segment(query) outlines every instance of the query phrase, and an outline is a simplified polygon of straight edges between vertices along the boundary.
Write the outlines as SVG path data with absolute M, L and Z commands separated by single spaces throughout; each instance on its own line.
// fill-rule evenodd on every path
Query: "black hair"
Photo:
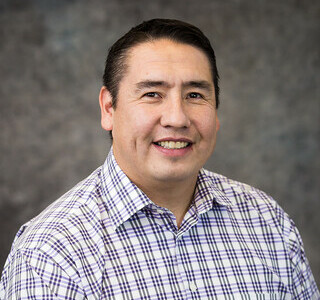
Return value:
M 117 103 L 119 84 L 127 69 L 126 60 L 128 52 L 131 48 L 139 44 L 146 42 L 164 38 L 169 39 L 175 42 L 191 45 L 199 49 L 205 53 L 210 63 L 212 76 L 215 89 L 216 107 L 217 109 L 219 105 L 219 77 L 216 62 L 215 54 L 210 42 L 200 29 L 192 25 L 179 20 L 167 19 L 151 19 L 153 20 L 146 21 L 134 27 L 127 33 L 113 44 L 109 51 L 108 56 L 106 60 L 103 78 L 103 84 L 108 90 L 112 97 L 112 104 L 115 110 Z

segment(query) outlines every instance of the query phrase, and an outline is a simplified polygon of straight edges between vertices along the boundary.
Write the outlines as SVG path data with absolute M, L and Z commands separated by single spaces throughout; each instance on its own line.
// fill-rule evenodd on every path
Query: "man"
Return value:
M 304 252 L 300 236 L 293 223 L 276 202 L 261 191 L 201 168 L 214 150 L 219 123 L 217 112 L 219 101 L 218 74 L 213 50 L 207 38 L 196 27 L 179 21 L 155 19 L 143 23 L 132 29 L 111 47 L 106 63 L 103 86 L 100 92 L 101 122 L 104 129 L 112 132 L 113 145 L 104 165 L 20 229 L 4 269 L 1 282 L 1 299 L 319 299 L 319 294 Z

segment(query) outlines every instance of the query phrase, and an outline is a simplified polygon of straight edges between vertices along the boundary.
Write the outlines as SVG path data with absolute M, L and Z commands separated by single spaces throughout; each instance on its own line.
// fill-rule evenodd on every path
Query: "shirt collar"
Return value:
M 197 184 L 195 192 L 194 201 L 196 207 L 199 214 L 203 213 L 207 211 L 212 208 L 215 203 L 224 206 L 231 206 L 235 204 L 235 199 L 226 194 L 225 192 L 228 187 L 225 186 L 225 184 L 217 174 L 213 173 L 202 168 L 199 173 L 197 181 Z
M 104 202 L 114 230 L 140 210 L 147 206 L 155 205 L 125 174 L 117 163 L 113 154 L 112 146 L 110 151 L 102 168 L 101 177 L 102 194 L 105 200 Z M 233 197 L 227 196 L 224 191 L 221 181 L 218 176 L 212 176 L 212 173 L 204 169 L 201 169 L 198 176 L 194 199 L 194 203 L 197 211 L 200 214 L 205 212 L 212 208 L 212 207 L 215 202 L 223 206 L 230 206 L 234 204 Z
M 152 201 L 129 179 L 121 169 L 117 163 L 113 154 L 112 146 L 110 151 L 102 168 L 101 178 L 102 194 L 105 198 L 104 202 L 114 230 L 120 226 L 124 222 L 137 212 L 146 206 L 152 204 Z

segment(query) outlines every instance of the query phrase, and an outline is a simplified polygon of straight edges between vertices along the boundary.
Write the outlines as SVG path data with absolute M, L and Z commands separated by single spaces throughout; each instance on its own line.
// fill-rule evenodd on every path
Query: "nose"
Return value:
M 182 97 L 174 97 L 174 99 L 167 99 L 166 105 L 164 106 L 161 118 L 161 124 L 163 127 L 167 127 L 186 128 L 190 126 L 190 119 L 187 113 L 185 105 L 186 105 L 181 98 Z

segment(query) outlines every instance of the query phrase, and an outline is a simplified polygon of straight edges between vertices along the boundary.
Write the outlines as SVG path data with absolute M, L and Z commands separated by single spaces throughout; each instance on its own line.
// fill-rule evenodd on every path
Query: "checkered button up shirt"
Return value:
M 273 200 L 261 191 L 202 169 L 199 174 L 194 199 L 179 229 L 170 210 L 157 206 L 129 180 L 117 164 L 111 150 L 104 164 L 36 217 L 21 228 L 16 237 L 3 271 L 0 287 L 0 299 L 198 299 L 320 299 L 319 293 L 306 258 L 298 231 L 291 220 Z

